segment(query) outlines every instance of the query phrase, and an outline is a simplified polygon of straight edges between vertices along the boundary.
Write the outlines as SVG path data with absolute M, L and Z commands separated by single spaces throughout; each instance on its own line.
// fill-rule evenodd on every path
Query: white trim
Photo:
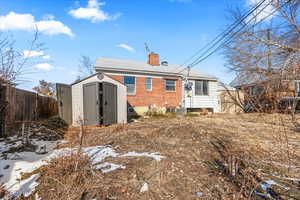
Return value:
M 194 96 L 209 96 L 209 81 L 206 80 L 194 80 L 194 85 L 195 83 L 194 90 Z M 203 88 L 203 83 L 206 81 L 207 81 L 207 94 L 201 94 L 203 95 L 197 94 L 196 93 L 196 82 L 198 81 L 202 81 L 202 91 L 204 87 Z
M 106 68 L 96 66 L 95 68 L 96 72 L 103 72 L 107 74 L 136 74 L 139 76 L 146 77 L 150 75 L 151 76 L 165 76 L 170 77 L 170 76 L 174 77 L 179 77 L 184 78 L 185 76 L 185 75 L 177 73 L 166 72 L 162 72 L 156 71 L 158 72 L 152 71 L 147 71 L 133 70 L 129 70 L 114 68 Z M 187 78 L 201 80 L 218 81 L 218 79 L 216 78 L 212 78 L 196 76 L 190 76 Z M 143 75 L 144 74 L 146 75 Z
M 130 73 L 121 73 L 109 72 L 105 72 L 105 74 L 110 75 L 125 76 L 130 76 L 141 77 L 145 78 L 149 77 L 154 78 L 158 78 L 162 79 L 166 77 L 167 76 L 162 77 L 164 76 L 149 75 L 132 74 Z

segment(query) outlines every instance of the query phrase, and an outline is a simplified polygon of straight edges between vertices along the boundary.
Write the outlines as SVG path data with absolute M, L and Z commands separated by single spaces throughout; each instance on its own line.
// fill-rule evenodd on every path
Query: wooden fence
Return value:
M 21 122 L 36 121 L 34 120 L 44 119 L 58 114 L 58 108 L 56 99 L 49 97 L 39 95 L 36 93 L 20 89 L 6 85 L 2 85 L 0 88 L 0 109 L 4 110 L 0 114 L 0 136 L 4 136 L 7 129 L 12 126 L 16 123 Z

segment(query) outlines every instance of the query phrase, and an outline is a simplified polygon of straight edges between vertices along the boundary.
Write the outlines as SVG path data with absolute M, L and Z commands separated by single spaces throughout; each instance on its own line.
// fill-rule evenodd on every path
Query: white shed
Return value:
M 114 79 L 109 76 L 102 73 L 98 73 L 76 82 L 71 85 L 72 95 L 72 123 L 74 126 L 79 125 L 80 121 L 83 121 L 85 125 L 107 125 L 117 123 L 127 123 L 127 90 L 126 86 L 122 83 Z

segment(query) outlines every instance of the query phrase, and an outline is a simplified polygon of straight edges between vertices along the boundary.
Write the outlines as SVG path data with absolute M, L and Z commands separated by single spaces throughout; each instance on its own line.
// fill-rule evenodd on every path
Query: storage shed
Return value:
M 82 119 L 85 125 L 93 126 L 102 125 L 108 125 L 118 123 L 127 123 L 127 90 L 126 86 L 122 83 L 102 73 L 98 73 L 76 82 L 71 85 L 72 101 L 72 125 L 78 125 Z

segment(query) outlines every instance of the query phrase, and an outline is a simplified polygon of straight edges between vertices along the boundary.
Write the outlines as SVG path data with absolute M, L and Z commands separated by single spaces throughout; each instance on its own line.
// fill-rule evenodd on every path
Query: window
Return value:
M 148 91 L 152 91 L 152 78 L 151 77 L 147 77 L 146 80 L 146 90 Z
M 261 95 L 264 89 L 262 86 L 261 86 L 253 85 L 255 86 L 251 86 L 250 89 L 250 95 L 254 96 L 258 96 Z
M 165 83 L 166 85 L 166 90 L 169 91 L 176 91 L 176 80 L 173 80 L 167 79 Z
M 135 94 L 136 92 L 136 84 L 135 86 L 136 82 L 135 77 L 131 76 L 124 76 L 124 83 L 127 87 L 127 94 Z
M 196 80 L 195 83 L 195 95 L 201 96 L 206 95 L 208 95 L 208 81 L 200 80 Z

